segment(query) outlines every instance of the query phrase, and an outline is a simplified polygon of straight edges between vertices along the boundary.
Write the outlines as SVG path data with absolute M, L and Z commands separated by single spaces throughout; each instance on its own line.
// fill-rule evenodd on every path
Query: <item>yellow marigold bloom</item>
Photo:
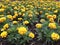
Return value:
M 4 31 L 4 29 L 1 29 L 1 31 Z
M 44 10 L 46 10 L 45 6 L 43 9 Z
M 6 31 L 3 31 L 0 35 L 2 38 L 6 38 L 8 34 Z
M 25 13 L 23 13 L 22 16 L 25 16 Z
M 45 19 L 41 19 L 40 22 L 43 22 L 41 23 L 45 22 Z
M 5 29 L 9 28 L 9 24 L 6 24 L 2 27 L 5 28 L 7 28 Z
M 0 18 L 4 21 L 6 20 L 6 17 L 4 17 Z
M 34 26 L 36 26 L 36 28 L 42 28 L 42 24 L 38 23 Z
M 47 15 L 48 20 L 49 18 L 53 18 L 53 16 L 51 15 Z
M 1 19 L 0 17 L 0 23 L 4 22 L 5 20 L 6 22 L 6 17 L 2 17 Z
M 17 17 L 18 15 L 18 13 L 14 15 Z
M 60 6 L 57 7 L 60 8 Z
M 20 13 L 19 11 L 19 15 L 22 15 L 21 11 Z
M 29 19 L 32 20 L 32 18 Z
M 31 32 L 29 33 L 29 37 L 34 38 L 35 36 L 35 34 Z
M 10 4 L 13 6 L 14 6 L 14 4 Z
M 7 15 L 7 18 L 11 20 L 13 20 L 13 16 L 11 15 Z
M 2 4 L 2 8 L 5 9 L 7 7 L 3 5 Z
M 44 11 L 40 11 L 40 14 L 44 13 L 42 12 Z
M 29 20 L 28 22 L 27 20 L 22 23 L 27 25 L 28 23 L 29 25 Z
M 0 15 L 0 17 L 4 17 L 4 15 Z
M 55 15 L 53 15 L 53 18 L 56 19 L 58 17 Z
M 31 17 L 34 15 L 30 14 L 27 16 Z
M 58 33 L 54 33 L 54 31 L 51 35 L 52 40 L 59 40 L 59 38 L 60 38 Z
M 20 10 L 23 12 L 25 12 L 25 8 Z
M 23 20 L 21 19 L 23 18 L 18 18 L 19 21 Z
M 17 7 L 15 5 L 14 9 L 17 10 Z
M 1 8 L 3 9 L 0 9 L 0 12 L 4 12 L 5 9 Z
M 48 10 L 51 10 L 51 8 L 48 8 Z
M 0 17 L 0 23 L 4 22 L 3 21 Z
M 19 28 L 18 29 L 18 33 L 22 35 L 26 34 L 27 30 L 25 27 L 21 27 Z
M 55 10 L 54 13 L 57 13 L 58 11 L 59 10 Z
M 14 19 L 18 16 L 16 16 L 14 14 L 13 19 Z
M 55 19 L 51 18 L 48 20 L 52 23 L 55 21 L 53 20 Z
M 56 29 L 57 28 L 55 23 L 49 23 L 48 27 L 52 29 Z
M 17 14 L 19 12 L 15 11 L 14 10 L 14 14 Z
M 5 31 L 6 29 L 7 28 L 2 28 L 1 31 Z
M 39 15 L 39 13 L 37 12 L 34 13 L 37 15 Z
M 13 21 L 13 24 L 18 24 L 18 22 L 17 21 Z
M 49 13 L 45 13 L 46 16 L 50 14 Z

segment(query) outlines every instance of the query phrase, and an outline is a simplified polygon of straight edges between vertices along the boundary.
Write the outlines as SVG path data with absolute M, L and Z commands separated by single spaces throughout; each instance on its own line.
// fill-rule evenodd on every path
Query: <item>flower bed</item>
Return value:
M 39 1 L 31 1 L 33 2 L 29 1 L 31 2 L 27 1 L 14 1 L 12 2 L 7 0 L 5 1 L 0 2 L 0 44 L 2 45 L 6 45 L 4 44 L 9 45 L 28 45 L 26 44 L 31 45 L 59 45 L 60 43 L 59 44 L 60 40 L 60 2 L 55 2 L 51 1 L 53 2 L 47 1 L 49 2 Z

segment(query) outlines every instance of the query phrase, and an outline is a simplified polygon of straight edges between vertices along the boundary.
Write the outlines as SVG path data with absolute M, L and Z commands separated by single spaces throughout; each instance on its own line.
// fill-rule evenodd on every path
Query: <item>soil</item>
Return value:
M 38 42 L 32 42 L 25 44 L 28 45 L 52 45 L 52 44 L 50 44 L 44 43 L 40 41 Z M 3 41 L 2 45 L 14 45 L 16 44 L 12 44 L 4 42 Z M 53 45 L 60 45 L 60 41 L 57 42 L 53 44 Z M 1 42 L 0 44 L 1 45 Z

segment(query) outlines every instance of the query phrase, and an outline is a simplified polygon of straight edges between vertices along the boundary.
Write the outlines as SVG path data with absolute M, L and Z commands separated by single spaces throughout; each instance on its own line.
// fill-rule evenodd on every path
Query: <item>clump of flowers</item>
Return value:
M 39 1 L 33 0 L 32 0 L 28 1 L 30 0 L 26 1 L 27 0 L 23 1 L 22 0 L 20 1 L 19 1 L 15 0 L 17 1 L 12 1 L 12 2 L 9 0 L 5 0 L 7 1 L 2 0 L 0 3 L 0 38 L 2 38 L 2 39 L 12 43 L 12 44 L 9 44 L 11 45 L 13 44 L 18 45 L 27 45 L 25 44 L 30 42 L 30 40 L 34 41 L 33 40 L 35 41 L 31 43 L 31 45 L 35 45 L 33 43 L 36 41 L 40 41 L 40 40 L 48 42 L 57 41 L 60 39 L 60 27 L 59 29 L 60 25 L 59 26 L 60 23 L 60 2 L 54 2 L 51 0 L 52 1 L 48 0 L 46 1 L 48 2 L 46 2 L 42 0 L 37 0 Z M 47 45 L 49 45 L 48 43 Z

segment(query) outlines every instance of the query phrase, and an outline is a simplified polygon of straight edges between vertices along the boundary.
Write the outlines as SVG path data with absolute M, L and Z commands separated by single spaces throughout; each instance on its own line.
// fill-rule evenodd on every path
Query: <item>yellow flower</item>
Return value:
M 34 38 L 35 36 L 35 34 L 31 32 L 29 33 L 29 37 Z
M 31 17 L 34 15 L 30 14 L 27 16 Z
M 25 27 L 21 27 L 19 28 L 18 29 L 18 33 L 22 35 L 26 34 L 27 30 Z
M 59 34 L 53 32 L 51 35 L 52 40 L 59 40 L 60 36 L 59 38 Z
M 48 20 L 49 18 L 53 18 L 53 16 L 51 15 L 47 15 Z
M 29 25 L 29 20 L 28 22 L 27 20 L 22 23 L 27 25 L 28 23 Z
M 22 16 L 25 16 L 25 13 L 23 13 Z
M 59 10 L 55 10 L 54 13 L 57 13 L 58 11 Z
M 40 22 L 43 22 L 41 23 L 45 22 L 45 19 L 41 19 Z
M 17 10 L 17 7 L 15 5 L 14 10 Z
M 25 12 L 25 8 L 20 10 L 23 12 Z
M 55 19 L 51 18 L 48 20 L 52 23 L 55 21 L 53 20 Z
M 18 14 L 18 12 L 16 11 L 14 11 L 14 14 Z
M 22 15 L 21 11 L 20 13 L 19 11 L 19 15 Z
M 11 20 L 13 20 L 13 16 L 11 15 L 7 15 L 7 18 Z
M 21 19 L 23 18 L 18 18 L 19 21 L 23 20 Z
M 2 28 L 1 31 L 5 31 L 6 29 L 7 28 Z
M 4 21 L 6 20 L 6 17 L 4 17 L 0 18 Z
M 18 13 L 14 15 L 17 17 L 18 15 Z
M 45 6 L 43 9 L 44 10 L 46 10 Z
M 52 29 L 56 29 L 57 28 L 55 23 L 49 23 L 48 27 Z
M 53 15 L 53 18 L 56 19 L 57 18 L 56 15 Z
M 11 4 L 11 6 L 14 6 L 14 4 Z
M 32 18 L 29 19 L 32 20 Z
M 8 34 L 6 31 L 3 31 L 0 35 L 2 38 L 6 38 Z
M 5 29 L 9 28 L 9 24 L 6 24 L 2 27 L 5 28 L 7 28 Z
M 48 8 L 48 10 L 51 10 L 51 8 Z
M 50 13 L 45 13 L 46 16 L 50 15 L 48 14 Z
M 0 12 L 4 12 L 5 9 L 1 8 L 3 9 L 0 9 Z
M 0 17 L 0 23 L 4 22 L 5 20 L 6 22 L 6 17 L 2 17 L 1 19 Z
M 14 14 L 13 19 L 14 19 L 18 16 L 16 16 Z
M 13 24 L 18 24 L 18 22 L 17 21 L 13 21 Z
M 4 15 L 0 15 L 0 17 L 4 17 Z
M 44 11 L 40 11 L 40 14 L 44 13 L 42 12 Z
M 36 26 L 36 28 L 42 28 L 42 24 L 38 23 L 34 26 Z
M 14 15 L 17 16 L 18 16 L 18 12 L 16 11 L 14 11 Z
M 6 7 L 7 6 L 1 5 L 4 10 Z
M 39 15 L 39 13 L 37 12 L 34 13 L 37 15 Z

